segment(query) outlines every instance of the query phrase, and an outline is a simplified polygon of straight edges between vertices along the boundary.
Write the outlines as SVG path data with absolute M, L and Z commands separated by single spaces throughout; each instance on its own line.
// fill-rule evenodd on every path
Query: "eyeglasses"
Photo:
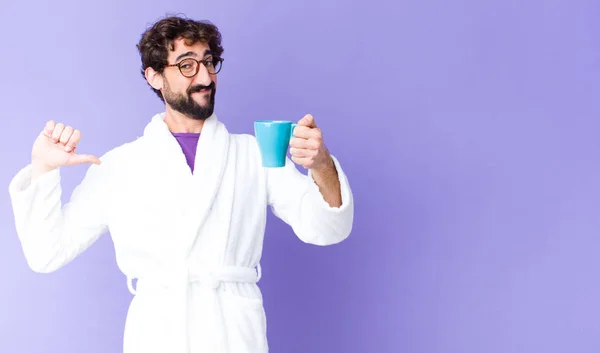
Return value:
M 201 62 L 207 69 L 209 74 L 215 74 L 219 73 L 222 67 L 222 63 L 224 59 L 219 57 L 212 57 L 207 59 L 201 60 L 196 60 L 192 58 L 187 58 L 176 64 L 165 65 L 171 67 L 178 67 L 180 72 L 184 77 L 191 78 L 195 76 L 198 72 L 200 67 Z

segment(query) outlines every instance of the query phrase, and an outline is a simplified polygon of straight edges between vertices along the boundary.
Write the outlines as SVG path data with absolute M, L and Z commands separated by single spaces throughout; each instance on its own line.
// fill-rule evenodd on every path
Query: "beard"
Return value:
M 214 107 L 216 88 L 214 82 L 207 86 L 201 85 L 193 86 L 187 89 L 185 94 L 176 93 L 172 91 L 166 80 L 165 81 L 165 87 L 163 95 L 166 103 L 174 110 L 194 120 L 205 120 L 211 116 L 214 111 Z M 209 90 L 209 102 L 205 105 L 201 105 L 196 102 L 192 96 L 192 94 L 203 90 Z

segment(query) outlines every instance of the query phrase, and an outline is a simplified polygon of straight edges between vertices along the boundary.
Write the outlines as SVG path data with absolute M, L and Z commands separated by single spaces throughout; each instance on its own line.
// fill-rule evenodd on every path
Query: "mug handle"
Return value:
M 293 132 L 294 134 L 294 130 L 297 125 L 296 123 L 292 123 L 291 125 L 290 134 L 290 140 L 294 137 Z

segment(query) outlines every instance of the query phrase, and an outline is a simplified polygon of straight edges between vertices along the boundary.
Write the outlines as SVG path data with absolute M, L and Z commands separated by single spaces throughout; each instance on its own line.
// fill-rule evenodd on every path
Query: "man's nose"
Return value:
M 209 86 L 212 81 L 207 68 L 206 67 L 206 66 L 201 63 L 200 64 L 198 72 L 194 78 L 194 84 L 198 85 Z

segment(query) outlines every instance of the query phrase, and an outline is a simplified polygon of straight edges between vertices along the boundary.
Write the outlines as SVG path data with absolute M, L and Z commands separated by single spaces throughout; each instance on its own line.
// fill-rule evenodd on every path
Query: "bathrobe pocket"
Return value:
M 170 318 L 167 308 L 163 305 L 156 305 L 161 301 L 157 300 L 152 300 L 152 296 L 136 295 L 132 300 L 129 309 L 125 326 L 124 337 L 124 353 L 167 353 L 172 351 L 169 348 L 169 340 Z
M 264 353 L 268 352 L 268 347 L 266 333 L 266 316 L 262 300 L 249 298 L 226 292 L 222 294 L 222 306 L 225 322 L 227 326 L 227 338 L 229 343 L 229 347 L 233 352 L 240 353 Z

